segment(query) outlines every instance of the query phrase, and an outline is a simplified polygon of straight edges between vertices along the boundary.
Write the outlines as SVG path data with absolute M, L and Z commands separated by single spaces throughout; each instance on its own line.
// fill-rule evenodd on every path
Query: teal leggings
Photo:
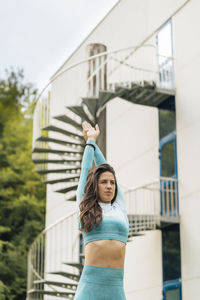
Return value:
M 84 265 L 84 266 L 78 286 L 74 300 L 126 300 L 125 294 L 124 292 L 123 283 L 124 269 L 116 268 L 108 268 L 96 266 L 88 265 Z

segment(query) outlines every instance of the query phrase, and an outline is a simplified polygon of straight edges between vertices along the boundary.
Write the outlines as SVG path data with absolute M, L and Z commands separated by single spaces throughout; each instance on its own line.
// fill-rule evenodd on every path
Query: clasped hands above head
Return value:
M 89 122 L 85 121 L 82 124 L 83 132 L 83 136 L 85 141 L 87 141 L 89 139 L 93 139 L 95 142 L 100 133 L 100 130 L 98 124 L 96 124 L 94 128 Z

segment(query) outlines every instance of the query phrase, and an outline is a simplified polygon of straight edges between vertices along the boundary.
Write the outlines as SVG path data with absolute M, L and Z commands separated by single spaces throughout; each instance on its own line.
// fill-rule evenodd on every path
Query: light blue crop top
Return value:
M 116 198 L 113 204 L 98 202 L 102 209 L 102 215 L 103 219 L 100 225 L 96 226 L 96 224 L 90 232 L 81 231 L 83 235 L 84 241 L 84 245 L 90 242 L 98 240 L 102 240 L 106 239 L 117 240 L 127 243 L 128 236 L 129 230 L 129 224 L 125 204 L 122 193 L 118 185 L 118 193 Z M 99 165 L 107 163 L 101 151 L 94 141 L 95 140 L 88 139 L 87 143 L 93 144 L 96 149 L 91 146 L 87 146 L 84 151 L 81 167 L 81 171 L 80 178 L 77 191 L 77 203 L 76 201 L 77 209 L 78 214 L 79 212 L 79 205 L 82 199 L 83 199 L 85 186 L 87 179 L 88 172 L 92 166 L 94 160 L 96 165 Z M 80 218 L 79 220 L 79 227 L 80 225 Z

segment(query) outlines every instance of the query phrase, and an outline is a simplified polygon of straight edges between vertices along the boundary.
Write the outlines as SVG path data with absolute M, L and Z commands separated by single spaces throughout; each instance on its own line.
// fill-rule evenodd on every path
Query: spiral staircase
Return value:
M 135 104 L 157 107 L 159 109 L 175 110 L 175 96 L 172 82 L 173 70 L 172 58 L 163 58 L 161 68 L 156 71 L 157 63 L 151 70 L 144 66 L 142 58 L 138 54 L 140 47 L 135 47 L 130 49 L 97 54 L 85 61 L 94 66 L 87 81 L 88 87 L 87 93 L 79 100 L 77 105 L 67 106 L 63 114 L 55 115 L 47 125 L 41 128 L 41 134 L 36 139 L 33 149 L 33 158 L 37 171 L 42 177 L 43 182 L 52 186 L 54 192 L 64 195 L 66 201 L 75 201 L 81 165 L 84 143 L 81 132 L 82 132 L 81 121 L 86 120 L 94 126 L 97 122 L 106 133 L 105 115 L 107 102 L 119 98 Z M 27 300 L 38 299 L 73 299 L 84 263 L 84 248 L 77 225 L 77 217 L 75 211 L 44 230 L 33 243 L 30 249 L 28 259 L 28 277 Z M 155 181 L 136 188 L 124 190 L 126 204 L 130 226 L 128 243 L 136 236 L 145 234 L 148 230 L 160 229 L 164 226 L 179 222 L 178 193 L 178 183 L 176 179 L 168 178 L 160 178 Z M 120 72 L 121 68 L 131 71 L 130 81 L 126 74 L 123 70 L 123 77 Z M 142 67 L 134 66 L 136 56 Z M 143 45 L 144 48 L 148 50 L 148 45 Z M 105 82 L 105 71 L 107 76 Z M 100 146 L 103 144 L 100 139 Z

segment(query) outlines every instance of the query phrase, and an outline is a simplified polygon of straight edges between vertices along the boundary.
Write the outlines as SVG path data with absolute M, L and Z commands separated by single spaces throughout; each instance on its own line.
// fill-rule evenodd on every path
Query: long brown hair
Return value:
M 114 175 L 115 183 L 115 194 L 111 202 L 111 204 L 114 202 L 117 196 L 117 185 L 115 173 L 114 169 L 108 164 L 102 164 L 98 166 L 90 169 L 88 173 L 87 180 L 85 187 L 85 193 L 83 199 L 79 205 L 80 209 L 80 213 L 81 231 L 86 230 L 84 231 L 89 232 L 92 230 L 93 226 L 94 225 L 98 226 L 102 221 L 102 209 L 98 202 L 99 201 L 98 184 L 98 180 L 101 174 L 105 172 L 110 172 Z

